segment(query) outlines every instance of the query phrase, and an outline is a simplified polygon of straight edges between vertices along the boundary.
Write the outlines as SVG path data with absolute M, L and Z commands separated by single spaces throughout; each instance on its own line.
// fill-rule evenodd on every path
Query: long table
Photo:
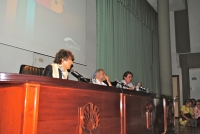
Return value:
M 160 134 L 166 132 L 170 122 L 173 127 L 174 123 L 173 106 L 171 112 L 169 107 L 173 102 L 171 97 L 165 96 L 157 96 L 154 94 L 111 87 L 96 85 L 89 83 L 84 83 L 76 81 L 64 80 L 39 76 L 17 74 L 5 73 L 0 73 L 0 134 L 76 134 L 130 134 L 134 133 L 143 134 Z

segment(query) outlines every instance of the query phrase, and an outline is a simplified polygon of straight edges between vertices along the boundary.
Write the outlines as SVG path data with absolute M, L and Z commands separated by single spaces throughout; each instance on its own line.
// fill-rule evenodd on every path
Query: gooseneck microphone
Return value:
M 123 89 L 123 87 L 130 88 L 130 87 L 125 84 L 121 82 L 120 82 L 116 79 L 115 81 L 122 86 Z
M 72 69 L 71 70 L 71 74 L 79 80 L 77 81 L 85 82 L 89 83 L 90 82 L 79 73 L 76 71 Z

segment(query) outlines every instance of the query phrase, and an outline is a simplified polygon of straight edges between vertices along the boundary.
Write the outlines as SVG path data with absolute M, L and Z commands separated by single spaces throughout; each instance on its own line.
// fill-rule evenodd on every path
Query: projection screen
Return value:
M 60 49 L 64 48 L 72 51 L 75 56 L 75 62 L 81 63 L 85 64 L 85 54 L 86 32 L 86 0 L 0 0 L 0 43 L 24 49 L 43 54 L 51 56 L 55 56 L 56 52 Z

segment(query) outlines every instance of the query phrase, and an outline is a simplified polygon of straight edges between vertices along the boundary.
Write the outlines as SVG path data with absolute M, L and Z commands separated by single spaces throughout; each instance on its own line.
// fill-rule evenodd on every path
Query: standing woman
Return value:
M 192 101 L 189 99 L 187 99 L 185 105 L 181 106 L 180 113 L 181 111 L 180 116 L 181 114 L 179 121 L 181 125 L 186 126 L 196 127 L 197 125 L 197 121 L 194 116 L 193 109 L 191 108 L 192 104 Z
M 194 110 L 194 114 L 196 119 L 197 119 L 197 123 L 199 127 L 200 125 L 200 99 L 196 101 L 196 105 L 193 110 Z
M 74 59 L 74 56 L 71 51 L 63 49 L 62 49 L 58 52 L 57 52 L 54 60 L 53 63 L 47 66 L 46 67 L 43 73 L 43 77 L 44 76 L 55 78 L 66 79 L 68 78 L 68 71 L 71 67 L 73 63 Z

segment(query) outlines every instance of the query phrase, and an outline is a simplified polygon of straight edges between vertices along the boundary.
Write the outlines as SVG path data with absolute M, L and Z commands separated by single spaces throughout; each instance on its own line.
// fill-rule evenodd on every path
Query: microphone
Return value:
M 71 70 L 71 74 L 79 80 L 77 81 L 85 82 L 89 83 L 89 81 L 76 71 L 72 69 Z
M 116 79 L 115 81 L 122 86 L 123 89 L 123 87 L 130 88 L 130 87 L 125 84 L 121 82 L 120 82 Z

